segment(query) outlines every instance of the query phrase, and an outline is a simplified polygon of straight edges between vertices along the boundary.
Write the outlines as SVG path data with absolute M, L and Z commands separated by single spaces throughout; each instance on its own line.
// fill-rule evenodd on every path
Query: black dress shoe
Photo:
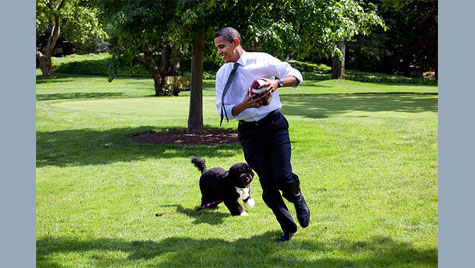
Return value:
M 279 242 L 283 242 L 290 241 L 294 233 L 290 232 L 285 232 L 284 230 L 282 237 L 277 241 Z
M 304 228 L 308 226 L 309 225 L 310 215 L 310 211 L 306 203 L 302 194 L 300 192 L 299 196 L 294 203 L 294 204 L 296 211 L 298 221 L 301 227 Z

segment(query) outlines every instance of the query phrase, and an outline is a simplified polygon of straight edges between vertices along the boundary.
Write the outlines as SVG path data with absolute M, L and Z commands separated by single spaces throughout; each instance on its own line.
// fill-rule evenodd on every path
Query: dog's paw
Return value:
M 244 212 L 241 212 L 240 216 L 249 216 L 249 215 L 246 211 L 242 211 Z
M 247 201 L 247 202 L 244 203 L 244 206 L 248 209 L 254 208 L 253 207 L 255 203 L 254 199 L 253 198 L 249 198 Z

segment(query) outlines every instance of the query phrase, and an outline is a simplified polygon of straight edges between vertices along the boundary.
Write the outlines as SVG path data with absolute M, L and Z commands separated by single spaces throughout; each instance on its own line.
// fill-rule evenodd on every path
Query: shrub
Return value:
M 301 72 L 303 72 L 321 74 L 331 73 L 331 67 L 328 66 L 324 64 L 316 64 L 307 62 L 295 61 L 289 61 L 289 64 L 293 65 L 293 67 L 297 69 Z
M 102 53 L 94 54 L 90 54 L 80 55 L 74 54 L 63 57 L 53 57 L 53 67 L 57 73 L 61 73 L 93 75 L 109 76 L 109 66 L 112 56 L 108 53 Z M 150 74 L 145 69 L 145 68 L 139 65 L 120 67 L 118 71 L 118 76 L 131 77 L 150 77 Z
M 345 78 L 348 80 L 364 82 L 382 83 L 391 84 L 415 84 L 437 86 L 438 84 L 438 80 L 433 80 L 428 78 L 408 77 L 397 75 L 386 74 L 380 73 L 364 72 L 353 70 L 345 70 Z
M 57 73 L 61 73 L 93 75 L 109 76 L 109 67 L 112 57 L 110 53 L 101 53 L 95 54 L 91 53 L 91 54 L 78 55 L 74 54 L 63 57 L 53 57 L 53 67 Z M 143 66 L 137 64 L 132 66 L 123 66 L 118 69 L 118 76 L 127 77 L 152 77 Z M 220 68 L 216 64 L 209 61 L 204 61 L 204 68 L 205 70 L 203 74 L 203 79 L 215 79 L 216 70 Z M 182 67 L 183 75 L 190 75 L 191 60 L 185 60 L 182 63 Z

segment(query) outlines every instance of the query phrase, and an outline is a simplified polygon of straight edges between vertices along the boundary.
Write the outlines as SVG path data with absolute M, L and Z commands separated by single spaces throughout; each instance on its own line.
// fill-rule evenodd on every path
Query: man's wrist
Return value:
M 238 104 L 232 107 L 231 113 L 233 117 L 237 116 L 244 110 L 242 106 L 243 106 L 242 102 L 241 104 Z

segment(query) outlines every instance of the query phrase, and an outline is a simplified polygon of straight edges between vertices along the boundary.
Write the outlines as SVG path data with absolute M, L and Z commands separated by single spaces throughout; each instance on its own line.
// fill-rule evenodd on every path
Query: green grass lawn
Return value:
M 189 162 L 192 156 L 204 156 L 209 167 L 220 166 L 225 168 L 244 159 L 240 145 L 204 146 L 158 145 L 140 145 L 129 141 L 129 137 L 139 133 L 187 128 L 189 92 L 183 92 L 177 97 L 152 97 L 154 92 L 152 79 L 120 78 L 108 84 L 107 77 L 58 74 L 56 79 L 37 78 L 37 157 L 36 211 L 37 267 L 362 267 L 437 267 L 438 249 L 438 90 L 436 86 L 381 84 L 337 80 L 307 81 L 297 89 L 289 88 L 279 89 L 283 105 L 282 113 L 289 119 L 292 145 L 292 166 L 301 179 L 302 189 L 311 211 L 310 227 L 299 230 L 289 243 L 281 244 L 274 242 L 282 234 L 271 210 L 262 201 L 259 181 L 253 181 L 252 191 L 256 204 L 247 217 L 231 217 L 224 205 L 192 214 L 182 213 L 154 217 L 157 212 L 176 211 L 180 212 L 197 208 L 200 202 L 199 171 Z M 214 104 L 214 80 L 204 80 L 204 122 L 206 128 L 218 128 L 219 120 Z M 235 129 L 237 122 L 224 123 L 224 128 Z M 294 216 L 293 204 L 288 204 Z

